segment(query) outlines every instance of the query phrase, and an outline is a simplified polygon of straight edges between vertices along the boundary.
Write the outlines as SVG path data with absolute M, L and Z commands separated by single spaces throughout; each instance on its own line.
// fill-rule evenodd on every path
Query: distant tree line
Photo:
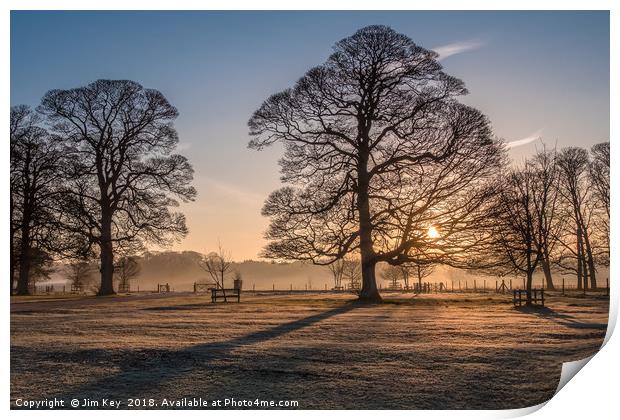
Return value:
M 609 247 L 609 143 L 598 145 L 589 152 L 575 147 L 556 152 L 543 151 L 519 168 L 510 169 L 504 142 L 493 135 L 488 119 L 479 111 L 458 101 L 467 91 L 462 81 L 445 73 L 435 52 L 422 48 L 406 36 L 384 26 L 369 26 L 338 42 L 326 62 L 307 71 L 294 86 L 268 97 L 248 121 L 251 139 L 249 147 L 259 150 L 278 142 L 284 145 L 284 156 L 280 161 L 283 187 L 271 193 L 261 212 L 271 220 L 266 236 L 269 242 L 262 254 L 267 258 L 308 261 L 331 267 L 335 285 L 340 288 L 351 259 L 356 260 L 361 282 L 360 301 L 380 302 L 375 273 L 378 263 L 402 268 L 401 275 L 408 283 L 412 268 L 419 282 L 435 266 L 443 264 L 458 268 L 491 271 L 495 273 L 517 272 L 525 275 L 529 292 L 534 272 L 542 268 L 552 288 L 551 268 L 577 273 L 581 287 L 596 287 L 596 264 L 608 264 Z M 386 273 L 391 279 L 397 271 Z
M 86 86 L 64 90 L 51 90 L 45 94 L 36 110 L 23 105 L 12 107 L 10 119 L 10 160 L 11 170 L 10 225 L 11 243 L 10 250 L 11 290 L 21 295 L 28 294 L 33 281 L 44 275 L 54 260 L 67 261 L 73 268 L 72 278 L 84 278 L 88 272 L 88 265 L 96 259 L 100 274 L 99 295 L 114 294 L 114 276 L 122 281 L 137 271 L 129 256 L 149 243 L 164 245 L 187 234 L 185 216 L 172 210 L 182 202 L 193 200 L 197 192 L 191 185 L 193 170 L 186 158 L 173 152 L 179 140 L 173 122 L 179 113 L 159 91 L 145 88 L 136 82 L 124 80 L 98 80 Z

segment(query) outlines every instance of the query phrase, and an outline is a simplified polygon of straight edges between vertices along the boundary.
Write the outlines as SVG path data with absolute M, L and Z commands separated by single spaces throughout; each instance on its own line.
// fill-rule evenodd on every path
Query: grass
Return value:
M 11 398 L 119 398 L 176 398 L 298 400 L 300 408 L 486 409 L 516 408 L 534 405 L 550 399 L 557 387 L 562 362 L 585 358 L 598 350 L 606 332 L 608 299 L 595 296 L 580 298 L 549 294 L 547 311 L 513 309 L 509 295 L 482 294 L 386 295 L 384 305 L 360 305 L 352 302 L 352 295 L 336 294 L 280 295 L 243 295 L 241 304 L 211 304 L 208 296 L 173 292 L 167 295 L 149 294 L 109 299 L 81 298 L 66 300 L 11 300 Z

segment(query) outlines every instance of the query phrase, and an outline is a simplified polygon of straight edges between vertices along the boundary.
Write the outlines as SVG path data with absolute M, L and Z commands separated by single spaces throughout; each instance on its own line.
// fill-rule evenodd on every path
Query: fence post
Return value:
M 565 280 L 566 279 L 562 278 L 562 294 L 564 297 L 565 293 Z
M 609 278 L 606 278 L 606 296 L 609 296 L 610 291 L 609 286 Z
M 512 279 L 509 280 L 510 289 L 513 290 L 512 283 Z

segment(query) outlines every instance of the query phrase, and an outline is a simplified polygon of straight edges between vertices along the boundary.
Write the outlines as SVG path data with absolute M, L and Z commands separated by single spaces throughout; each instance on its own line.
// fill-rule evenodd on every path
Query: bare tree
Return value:
M 561 200 L 559 190 L 559 172 L 557 162 L 557 155 L 555 150 L 548 151 L 544 148 L 539 150 L 532 159 L 532 163 L 535 171 L 535 175 L 538 179 L 539 184 L 549 187 L 546 192 L 546 202 L 540 213 L 539 228 L 542 231 L 539 237 L 542 242 L 540 244 L 542 255 L 540 263 L 545 279 L 546 288 L 552 290 L 555 288 L 553 283 L 552 272 L 552 266 L 554 262 L 559 239 L 566 226 L 565 220 L 562 216 Z
M 272 220 L 266 236 L 270 242 L 263 253 L 264 257 L 311 261 L 316 264 L 329 264 L 352 252 L 359 253 L 362 270 L 361 300 L 381 301 L 376 285 L 375 266 L 381 262 L 397 265 L 409 262 L 438 262 L 466 266 L 471 260 L 466 254 L 482 242 L 483 209 L 490 200 L 486 183 L 505 159 L 500 142 L 493 138 L 487 118 L 477 110 L 458 102 L 457 97 L 467 92 L 461 81 L 444 73 L 435 52 L 420 47 L 407 37 L 384 26 L 369 26 L 338 42 L 333 53 L 325 63 L 309 70 L 293 87 L 268 98 L 249 120 L 251 148 L 260 149 L 279 141 L 285 145 L 285 154 L 281 162 L 282 180 L 289 185 L 272 193 L 265 203 L 263 214 Z M 441 238 L 429 237 L 428 230 L 431 225 L 441 232 Z
M 389 287 L 394 289 L 398 288 L 399 282 L 403 276 L 403 272 L 399 266 L 386 265 L 381 271 L 381 276 L 389 282 Z
M 422 280 L 430 275 L 434 272 L 435 266 L 430 264 L 416 264 L 408 267 L 410 275 L 412 272 L 416 277 L 418 284 L 418 290 L 422 290 Z
M 221 289 L 225 289 L 225 285 L 224 283 L 226 274 L 231 270 L 232 261 L 230 253 L 224 250 L 220 244 L 217 252 L 212 252 L 202 258 L 199 262 L 199 266 L 209 274 L 211 278 L 215 283 L 217 288 Z
M 331 263 L 327 266 L 332 275 L 334 282 L 334 288 L 339 291 L 342 287 L 342 283 L 344 267 L 345 263 L 343 259 L 337 259 Z
M 72 290 L 79 291 L 85 290 L 86 286 L 90 284 L 96 271 L 96 267 L 90 261 L 86 260 L 75 259 L 69 263 L 66 267 L 67 274 L 71 284 Z
M 547 216 L 555 205 L 554 184 L 556 179 L 553 175 L 554 165 L 550 160 L 535 158 L 525 163 L 524 167 L 512 170 L 505 178 L 502 183 L 502 188 L 498 198 L 495 226 L 495 231 L 497 243 L 497 260 L 499 267 L 510 267 L 515 273 L 521 273 L 527 277 L 526 287 L 527 305 L 531 304 L 532 300 L 531 292 L 532 288 L 533 274 L 544 257 L 544 244 L 548 242 L 547 236 L 550 235 L 549 220 Z
M 603 206 L 609 218 L 610 214 L 610 142 L 595 144 L 591 149 L 591 163 L 589 167 L 589 172 L 595 192 L 596 197 Z
M 46 116 L 51 129 L 66 146 L 68 181 L 64 192 L 65 206 L 68 212 L 65 223 L 68 230 L 86 236 L 88 243 L 98 247 L 101 273 L 100 295 L 113 294 L 114 254 L 123 244 L 147 242 L 164 245 L 187 234 L 184 215 L 169 210 L 179 205 L 177 200 L 189 201 L 194 199 L 196 192 L 190 184 L 194 172 L 185 157 L 173 153 L 179 139 L 172 123 L 179 113 L 158 90 L 144 88 L 136 82 L 124 80 L 99 80 L 84 87 L 66 90 L 51 90 L 45 94 L 38 109 Z
M 598 210 L 595 216 L 595 229 L 600 238 L 600 243 L 598 255 L 598 260 L 601 265 L 605 266 L 609 266 L 610 245 L 610 146 L 609 142 L 593 145 L 590 152 L 591 159 L 589 168 L 590 182 L 593 188 L 593 199 L 596 201 Z
M 56 245 L 55 240 L 58 234 L 58 217 L 55 200 L 59 190 L 60 172 L 63 156 L 57 145 L 50 141 L 48 132 L 40 127 L 37 115 L 24 105 L 11 108 L 10 119 L 10 185 L 11 189 L 10 200 L 10 263 L 11 291 L 14 285 L 14 273 L 18 268 L 17 294 L 24 295 L 29 294 L 30 275 L 34 269 L 40 270 L 51 261 L 51 257 Z
M 560 170 L 560 191 L 569 210 L 574 240 L 563 238 L 562 242 L 568 255 L 572 254 L 579 287 L 588 288 L 588 278 L 590 287 L 595 288 L 597 287 L 595 266 L 591 233 L 591 223 L 594 213 L 595 202 L 592 197 L 592 190 L 589 180 L 589 167 L 588 152 L 582 148 L 573 147 L 563 149 L 558 155 L 558 163 Z M 565 267 L 566 253 L 558 265 Z
M 130 280 L 136 277 L 140 274 L 141 268 L 137 258 L 133 256 L 121 256 L 115 265 L 115 276 L 118 280 L 119 284 L 119 289 L 125 291 L 130 291 Z
M 362 269 L 359 261 L 351 256 L 343 258 L 343 278 L 347 283 L 348 289 L 359 295 L 361 291 Z

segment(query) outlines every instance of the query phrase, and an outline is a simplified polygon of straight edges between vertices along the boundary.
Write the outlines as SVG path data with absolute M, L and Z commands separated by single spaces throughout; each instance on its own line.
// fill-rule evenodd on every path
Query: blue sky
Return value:
M 411 37 L 419 45 L 445 53 L 441 61 L 448 73 L 463 79 L 471 93 L 463 100 L 488 114 L 496 134 L 510 142 L 541 136 L 546 143 L 559 146 L 580 145 L 587 146 L 609 140 L 609 12 L 443 12 L 15 12 L 11 12 L 11 105 L 25 103 L 35 107 L 47 89 L 79 87 L 99 78 L 131 79 L 161 91 L 181 112 L 176 124 L 181 140 L 180 150 L 194 163 L 199 199 L 184 208 L 191 234 L 174 248 L 206 251 L 215 247 L 219 238 L 237 259 L 257 257 L 267 223 L 259 214 L 265 196 L 278 186 L 278 147 L 259 152 L 247 150 L 247 119 L 267 96 L 292 85 L 307 69 L 324 61 L 337 41 L 370 24 L 385 24 Z M 510 150 L 517 161 L 534 150 L 535 141 Z

